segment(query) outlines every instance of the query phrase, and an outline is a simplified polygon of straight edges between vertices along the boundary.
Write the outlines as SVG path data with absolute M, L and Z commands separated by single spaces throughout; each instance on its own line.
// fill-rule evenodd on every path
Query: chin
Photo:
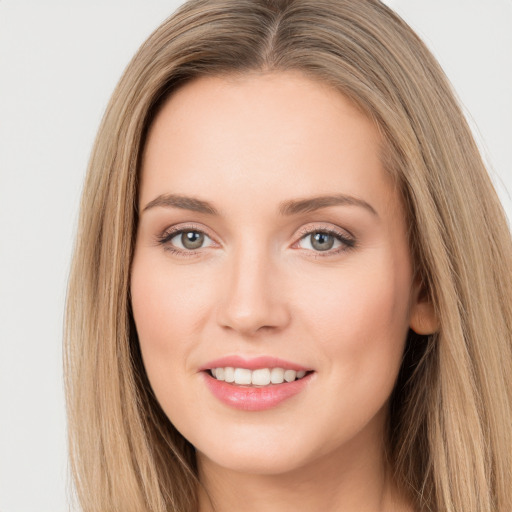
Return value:
M 323 450 L 321 446 L 316 445 L 305 431 L 301 436 L 296 430 L 292 436 L 289 432 L 279 432 L 279 428 L 273 426 L 267 436 L 261 430 L 256 434 L 240 428 L 238 435 L 231 435 L 231 432 L 225 432 L 223 436 L 218 436 L 215 440 L 211 437 L 205 444 L 203 450 L 200 442 L 196 446 L 199 464 L 204 463 L 211 467 L 215 466 L 230 471 L 248 474 L 269 475 L 279 475 L 289 473 L 306 466 L 317 458 Z
M 289 453 L 284 453 L 280 454 L 275 451 L 259 450 L 255 450 L 240 452 L 233 451 L 232 449 L 226 450 L 225 447 L 223 453 L 217 453 L 205 454 L 198 451 L 198 463 L 208 464 L 210 467 L 215 466 L 231 472 L 247 474 L 275 476 L 292 472 L 296 469 L 300 468 L 305 462 L 295 455 L 294 457 Z

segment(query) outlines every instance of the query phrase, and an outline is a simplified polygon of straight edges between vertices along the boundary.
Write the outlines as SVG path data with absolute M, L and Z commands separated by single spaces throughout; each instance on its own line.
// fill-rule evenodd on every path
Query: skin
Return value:
M 213 503 L 221 512 L 263 510 L 386 511 L 411 510 L 390 479 L 383 452 L 388 400 L 397 377 L 408 329 L 432 330 L 436 321 L 414 278 L 406 233 L 406 219 L 398 192 L 380 160 L 381 141 L 376 126 L 339 92 L 296 73 L 253 74 L 235 77 L 201 78 L 176 91 L 159 113 L 150 130 L 143 157 L 139 205 L 141 213 L 131 277 L 132 306 L 145 367 L 158 401 L 173 424 L 196 447 L 201 481 Z M 200 368 L 210 360 L 237 354 L 247 357 L 266 355 L 282 358 L 315 370 L 306 389 L 273 409 L 258 412 L 237 410 L 222 403 L 206 388 Z M 342 193 L 370 205 L 340 204 L 283 216 L 278 209 L 287 201 Z M 156 198 L 173 193 L 210 202 L 217 215 L 153 203 Z M 331 229 L 351 240 L 353 247 L 337 240 L 329 251 L 317 251 L 306 233 Z M 174 228 L 207 233 L 202 246 L 194 251 L 179 247 L 180 235 L 160 242 Z M 202 491 L 200 512 L 211 510 L 210 501 Z

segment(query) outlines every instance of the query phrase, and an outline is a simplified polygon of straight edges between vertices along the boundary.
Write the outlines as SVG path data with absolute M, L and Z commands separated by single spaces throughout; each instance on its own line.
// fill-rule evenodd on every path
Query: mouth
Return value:
M 248 359 L 237 356 L 229 356 L 209 363 L 200 369 L 207 387 L 216 399 L 228 407 L 244 411 L 262 411 L 276 408 L 283 402 L 301 396 L 306 396 L 311 383 L 315 380 L 316 371 L 306 367 L 280 359 L 265 356 Z
M 312 371 L 291 369 L 278 367 L 249 369 L 248 368 L 227 366 L 222 368 L 222 366 L 206 370 L 213 379 L 230 384 L 238 386 L 257 387 L 269 387 L 289 383 L 300 380 L 312 373 Z

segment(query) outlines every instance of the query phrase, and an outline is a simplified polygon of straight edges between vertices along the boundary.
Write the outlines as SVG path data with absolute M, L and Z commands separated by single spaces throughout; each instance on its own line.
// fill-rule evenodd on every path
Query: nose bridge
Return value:
M 230 328 L 244 335 L 253 335 L 263 327 L 276 329 L 284 327 L 289 322 L 289 314 L 283 290 L 280 286 L 282 280 L 279 274 L 279 268 L 264 243 L 259 243 L 253 238 L 241 243 L 233 250 L 227 263 L 227 275 L 224 299 L 219 306 L 219 322 L 223 327 Z

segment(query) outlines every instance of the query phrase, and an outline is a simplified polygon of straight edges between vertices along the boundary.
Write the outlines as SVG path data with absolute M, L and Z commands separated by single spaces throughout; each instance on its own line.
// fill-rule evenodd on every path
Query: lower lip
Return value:
M 248 411 L 261 411 L 270 409 L 276 407 L 282 402 L 300 393 L 309 383 L 313 374 L 313 372 L 300 379 L 289 383 L 276 384 L 262 387 L 240 386 L 215 379 L 207 372 L 203 372 L 207 386 L 215 397 L 228 406 L 241 410 Z

